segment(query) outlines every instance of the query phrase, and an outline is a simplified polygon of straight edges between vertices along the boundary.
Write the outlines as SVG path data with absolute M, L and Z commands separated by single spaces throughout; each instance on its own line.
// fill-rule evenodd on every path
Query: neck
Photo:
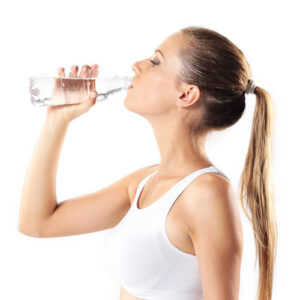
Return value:
M 206 138 L 207 134 L 204 134 L 198 137 L 197 142 L 194 139 L 189 133 L 187 128 L 182 127 L 182 123 L 180 122 L 171 125 L 163 124 L 160 120 L 160 122 L 151 123 L 157 142 L 161 158 L 158 174 L 165 176 L 174 176 L 189 172 L 193 170 L 204 168 L 212 165 L 212 163 L 207 156 L 205 148 Z

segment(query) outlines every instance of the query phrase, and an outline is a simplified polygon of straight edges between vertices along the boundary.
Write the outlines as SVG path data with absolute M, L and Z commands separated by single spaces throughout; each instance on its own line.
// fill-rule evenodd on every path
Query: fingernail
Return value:
M 97 94 L 96 92 L 92 92 L 91 95 L 92 98 L 94 98 L 98 95 Z

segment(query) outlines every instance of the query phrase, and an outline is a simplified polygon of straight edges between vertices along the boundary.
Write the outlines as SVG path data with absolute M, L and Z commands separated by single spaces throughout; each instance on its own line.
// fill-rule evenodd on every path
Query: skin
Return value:
M 188 133 L 189 123 L 199 118 L 199 110 L 194 109 L 201 97 L 201 92 L 198 86 L 186 84 L 181 82 L 179 88 L 176 87 L 176 76 L 180 67 L 180 62 L 177 56 L 177 51 L 185 41 L 183 35 L 176 33 L 167 38 L 157 48 L 161 50 L 165 58 L 159 53 L 154 53 L 150 59 L 156 61 L 160 65 L 153 65 L 148 58 L 134 63 L 132 68 L 136 75 L 133 79 L 133 88 L 128 90 L 127 97 L 125 98 L 124 105 L 127 109 L 144 117 L 152 126 L 157 142 L 161 156 L 160 167 L 157 177 L 172 175 L 181 175 L 177 172 L 184 173 L 188 170 L 195 168 L 195 164 L 206 166 L 211 164 L 205 149 L 206 133 L 201 136 L 196 144 Z
M 78 100 L 83 103 L 69 105 L 49 106 L 47 108 L 47 119 L 62 123 L 67 124 L 84 113 L 85 113 L 95 104 L 96 100 L 96 95 L 92 95 L 91 92 L 95 90 L 95 85 L 93 81 L 90 88 L 90 93 L 84 93 L 86 97 L 82 97 Z M 87 65 L 83 65 L 80 73 L 77 65 L 73 65 L 69 73 L 69 78 L 76 77 L 84 78 L 91 77 L 97 77 L 99 73 L 98 65 L 96 64 L 91 66 Z M 65 69 L 63 67 L 59 67 L 57 75 L 61 77 L 67 77 L 65 73 Z M 59 87 L 59 81 L 55 83 L 53 91 L 54 96 Z M 79 85 L 78 89 L 82 88 L 82 85 Z
M 201 99 L 201 90 L 196 86 L 183 83 L 177 84 L 176 75 L 180 69 L 180 62 L 177 57 L 178 49 L 186 42 L 180 33 L 175 33 L 166 39 L 158 48 L 163 52 L 165 59 L 157 52 L 150 58 L 137 62 L 133 66 L 136 75 L 133 81 L 133 89 L 129 89 L 124 104 L 127 109 L 139 114 L 149 121 L 154 131 L 161 156 L 160 164 L 143 168 L 131 173 L 115 183 L 101 190 L 57 203 L 56 194 L 56 174 L 61 149 L 70 122 L 87 111 L 95 104 L 96 99 L 86 94 L 82 103 L 47 107 L 47 116 L 27 172 L 20 205 L 19 230 L 25 234 L 36 237 L 66 236 L 91 232 L 112 228 L 125 216 L 135 195 L 138 183 L 146 176 L 156 170 L 159 170 L 146 184 L 139 198 L 139 208 L 147 207 L 161 196 L 178 181 L 198 169 L 207 167 L 212 164 L 205 151 L 206 133 L 203 133 L 195 144 L 188 131 L 191 122 L 201 119 L 200 103 Z M 181 250 L 190 253 L 196 254 L 202 279 L 201 283 L 205 300 L 238 300 L 239 277 L 242 247 L 242 233 L 236 197 L 230 182 L 218 174 L 206 173 L 194 179 L 176 201 L 170 212 L 166 221 L 166 232 L 172 243 Z M 86 65 L 87 69 L 83 67 L 79 74 L 77 66 L 69 72 L 69 76 L 89 77 L 89 71 L 98 73 L 98 65 L 90 66 Z M 139 300 L 122 288 L 120 296 L 122 300 Z M 59 68 L 58 75 L 65 77 L 64 68 Z M 148 59 L 152 59 L 161 64 L 154 67 Z
M 136 74 L 133 80 L 133 88 L 128 90 L 124 105 L 127 109 L 144 117 L 152 125 L 161 157 L 160 164 L 151 171 L 158 170 L 145 186 L 139 198 L 139 206 L 142 208 L 150 205 L 178 181 L 194 171 L 212 165 L 205 148 L 207 132 L 202 133 L 196 143 L 189 133 L 190 123 L 201 119 L 201 110 L 199 106 L 201 99 L 201 91 L 198 86 L 177 82 L 176 77 L 180 69 L 181 63 L 177 55 L 178 51 L 185 43 L 184 36 L 180 33 L 174 33 L 163 41 L 157 48 L 162 51 L 163 55 L 155 51 L 151 58 L 147 58 L 133 64 L 133 70 Z M 236 194 L 230 182 L 219 174 L 207 173 L 194 179 L 177 200 L 171 210 L 167 219 L 166 226 L 167 235 L 176 247 L 183 251 L 196 255 L 202 280 L 203 295 L 205 300 L 238 300 L 239 293 L 240 270 L 243 245 L 242 229 Z M 130 295 L 122 286 L 120 295 L 122 300 L 141 299 Z M 158 65 L 153 65 L 148 59 L 154 60 Z

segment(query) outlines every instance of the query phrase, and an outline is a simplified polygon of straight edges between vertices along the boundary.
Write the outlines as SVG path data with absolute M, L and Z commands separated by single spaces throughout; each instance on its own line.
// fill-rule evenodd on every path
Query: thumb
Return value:
M 91 106 L 95 104 L 97 97 L 98 94 L 96 93 L 98 92 L 92 91 L 88 94 L 88 99 L 85 101 L 86 105 Z

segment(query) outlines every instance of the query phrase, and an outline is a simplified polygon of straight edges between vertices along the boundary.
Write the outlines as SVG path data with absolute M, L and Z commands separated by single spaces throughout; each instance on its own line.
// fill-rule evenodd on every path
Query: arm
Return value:
M 29 166 L 24 184 L 19 215 L 19 231 L 29 236 L 36 237 L 54 237 L 75 235 L 103 230 L 111 228 L 118 224 L 127 212 L 130 207 L 130 196 L 135 193 L 136 183 L 152 172 L 158 165 L 153 165 L 141 168 L 131 173 L 112 184 L 98 191 L 62 201 L 58 205 L 56 198 L 56 173 L 59 156 L 68 126 L 65 122 L 57 121 L 49 117 L 46 121 L 43 128 Z
M 243 243 L 241 223 L 235 194 L 230 183 L 225 179 L 213 174 L 206 174 L 205 179 L 200 177 L 193 181 L 186 197 L 186 221 L 188 226 L 189 234 L 193 243 L 201 275 L 204 298 L 206 300 L 239 300 L 239 294 L 240 268 L 241 263 Z
M 130 206 L 129 188 L 129 184 L 136 176 L 140 176 L 149 171 L 147 167 L 132 173 L 126 176 L 115 183 L 99 191 L 71 199 L 66 200 L 61 203 L 57 204 L 56 197 L 56 176 L 59 157 L 67 129 L 70 121 L 76 118 L 90 109 L 96 103 L 96 98 L 89 92 L 83 102 L 75 105 L 56 106 L 47 108 L 47 116 L 35 149 L 31 159 L 24 183 L 19 213 L 19 220 L 18 227 L 19 231 L 27 235 L 37 237 L 51 237 L 71 235 L 96 231 L 110 228 L 117 224 L 124 215 Z M 93 74 L 97 77 L 98 71 L 98 66 L 94 65 L 91 67 L 84 65 L 81 70 L 79 77 L 83 78 Z M 77 77 L 78 68 L 76 66 L 70 70 L 70 77 Z M 64 68 L 59 68 L 59 76 L 65 77 L 65 73 Z
M 51 216 L 57 204 L 56 199 L 56 177 L 58 161 L 69 123 L 60 121 L 54 119 L 47 116 L 46 120 L 43 126 L 41 133 L 39 137 L 27 171 L 23 188 L 20 206 L 18 227 L 21 232 L 29 232 L 35 235 L 37 235 L 44 220 Z

